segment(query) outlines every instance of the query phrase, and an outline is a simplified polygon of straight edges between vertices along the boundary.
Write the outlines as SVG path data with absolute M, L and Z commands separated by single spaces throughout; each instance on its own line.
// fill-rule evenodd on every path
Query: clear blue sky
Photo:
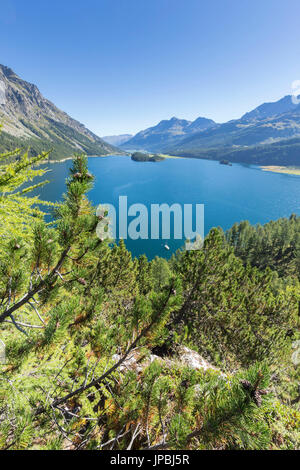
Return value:
M 11 67 L 23 78 L 36 84 L 46 97 L 99 135 L 135 132 L 173 116 L 192 120 L 201 115 L 222 122 L 235 118 L 265 101 L 272 101 L 291 93 L 291 82 L 300 79 L 300 0 L 59 0 L 0 0 L 0 62 Z

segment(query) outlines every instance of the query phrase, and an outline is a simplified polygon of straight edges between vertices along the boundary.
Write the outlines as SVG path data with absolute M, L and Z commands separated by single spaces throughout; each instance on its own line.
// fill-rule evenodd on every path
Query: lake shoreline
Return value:
M 300 167 L 279 166 L 272 165 L 268 166 L 260 166 L 260 168 L 262 171 L 266 171 L 271 172 L 285 174 L 300 176 Z
M 89 158 L 96 158 L 115 157 L 131 157 L 131 155 L 129 154 L 124 154 L 110 153 L 112 154 L 100 155 L 85 155 Z M 43 160 L 42 163 L 60 163 L 65 162 L 69 160 L 73 160 L 74 157 L 68 157 L 66 158 L 57 160 L 53 160 L 47 159 Z M 187 157 L 175 156 L 168 155 L 162 154 L 158 154 L 164 158 L 169 159 L 180 159 L 185 158 Z
M 85 155 L 89 158 L 102 158 L 115 156 L 120 157 L 128 157 L 131 155 L 123 154 L 117 154 L 113 153 L 115 154 L 97 155 Z M 72 157 L 68 157 L 63 159 L 55 160 L 46 159 L 41 162 L 43 163 L 60 163 L 65 162 L 69 160 L 73 160 L 74 159 L 73 155 Z

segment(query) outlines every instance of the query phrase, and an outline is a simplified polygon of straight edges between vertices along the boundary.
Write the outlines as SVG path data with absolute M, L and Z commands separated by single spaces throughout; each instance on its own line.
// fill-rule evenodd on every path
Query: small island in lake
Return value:
M 218 162 L 223 165 L 233 166 L 232 165 L 232 163 L 230 161 L 223 159 Z
M 165 160 L 165 158 L 157 154 L 153 155 L 140 152 L 136 152 L 131 155 L 131 159 L 134 161 L 141 162 L 159 162 Z

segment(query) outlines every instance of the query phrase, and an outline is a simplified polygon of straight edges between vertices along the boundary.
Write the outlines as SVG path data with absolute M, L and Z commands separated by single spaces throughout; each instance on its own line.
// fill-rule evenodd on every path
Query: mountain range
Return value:
M 278 101 L 264 104 L 245 114 L 239 119 L 222 124 L 218 124 L 211 120 L 199 118 L 192 122 L 174 117 L 167 121 L 161 121 L 158 125 L 140 132 L 130 140 L 121 145 L 125 150 L 141 150 L 152 151 L 190 157 L 216 159 L 226 158 L 235 161 L 258 164 L 268 164 L 273 165 L 278 164 L 300 164 L 300 105 L 294 102 L 291 96 L 286 96 Z
M 183 119 L 179 119 L 174 117 L 169 120 L 162 120 L 155 126 L 149 128 L 138 133 L 128 141 L 122 144 L 122 147 L 128 150 L 142 150 L 155 152 L 163 150 L 179 142 L 186 137 L 198 133 L 215 126 L 215 122 L 209 119 L 200 117 L 193 122 Z
M 53 148 L 50 158 L 55 159 L 67 158 L 75 153 L 85 153 L 89 155 L 104 155 L 121 151 L 106 142 L 89 130 L 82 124 L 71 117 L 66 113 L 57 108 L 53 103 L 43 97 L 36 85 L 26 82 L 16 75 L 13 70 L 3 65 L 0 65 L 1 98 L 0 103 L 0 121 L 2 128 L 0 143 L 0 151 L 12 150 L 17 147 L 30 148 L 33 155 Z
M 300 104 L 300 100 L 294 100 L 288 95 L 275 102 L 265 103 L 245 114 L 241 118 L 220 124 L 201 116 L 194 121 L 173 117 L 168 120 L 162 120 L 156 125 L 141 131 L 133 136 L 129 134 L 100 138 L 80 123 L 58 108 L 43 96 L 36 86 L 21 79 L 8 67 L 0 64 L 0 122 L 2 129 L 0 140 L 0 153 L 18 147 L 26 149 L 30 147 L 33 155 L 52 148 L 51 159 L 60 159 L 69 157 L 76 153 L 83 153 L 90 155 L 124 154 L 129 151 L 143 151 L 176 155 L 180 156 L 220 160 L 225 158 L 233 162 L 241 162 L 268 165 L 300 165 Z

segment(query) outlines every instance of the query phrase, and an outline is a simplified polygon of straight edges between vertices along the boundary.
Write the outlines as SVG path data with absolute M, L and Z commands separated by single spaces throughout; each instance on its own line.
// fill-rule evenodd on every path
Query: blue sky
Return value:
M 23 78 L 36 84 L 46 97 L 99 135 L 132 133 L 174 116 L 191 120 L 203 116 L 222 122 L 236 118 L 265 101 L 272 101 L 291 93 L 291 82 L 300 79 L 300 0 L 83 0 L 0 0 L 0 62 L 11 67 Z

